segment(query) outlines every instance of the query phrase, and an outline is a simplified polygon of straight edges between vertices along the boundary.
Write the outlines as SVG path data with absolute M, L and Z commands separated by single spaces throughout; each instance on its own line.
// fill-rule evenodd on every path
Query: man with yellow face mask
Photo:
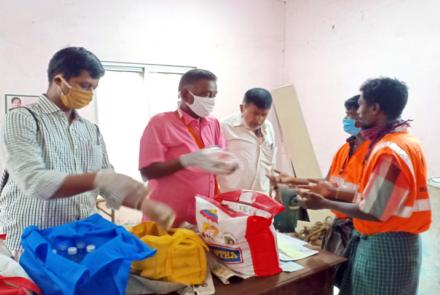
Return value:
M 169 226 L 174 220 L 174 212 L 166 205 L 146 199 L 148 192 L 144 185 L 125 175 L 115 173 L 108 159 L 104 141 L 98 127 L 80 116 L 76 110 L 86 106 L 91 102 L 100 78 L 104 75 L 104 69 L 98 58 L 92 52 L 80 47 L 68 47 L 57 52 L 50 61 L 48 70 L 49 86 L 46 93 L 40 96 L 38 103 L 27 108 L 18 108 L 8 113 L 1 124 L 0 137 L 0 152 L 2 163 L 8 176 L 2 184 L 0 200 L 0 232 L 7 233 L 7 246 L 12 250 L 19 250 L 21 242 L 21 235 L 24 228 L 33 225 L 43 228 L 54 226 L 84 218 L 96 212 L 95 202 L 98 193 L 105 198 L 109 207 L 117 209 L 122 205 L 141 210 L 151 218 L 165 226 Z

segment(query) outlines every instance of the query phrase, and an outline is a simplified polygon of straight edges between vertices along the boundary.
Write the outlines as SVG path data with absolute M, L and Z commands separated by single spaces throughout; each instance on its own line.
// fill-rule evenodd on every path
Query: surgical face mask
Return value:
M 354 119 L 348 118 L 344 118 L 343 121 L 343 125 L 344 131 L 353 136 L 357 136 L 361 130 L 361 128 L 356 127 L 356 122 Z
M 63 83 L 67 86 L 69 90 L 67 94 L 63 94 L 62 88 L 61 91 L 61 101 L 66 108 L 71 109 L 80 109 L 86 106 L 92 101 L 94 92 L 91 90 L 83 90 L 79 88 L 70 86 L 67 81 L 66 81 L 61 77 Z
M 192 104 L 187 104 L 188 107 L 197 115 L 202 118 L 209 116 L 212 112 L 215 106 L 215 98 L 197 96 L 190 92 L 193 96 L 194 100 Z

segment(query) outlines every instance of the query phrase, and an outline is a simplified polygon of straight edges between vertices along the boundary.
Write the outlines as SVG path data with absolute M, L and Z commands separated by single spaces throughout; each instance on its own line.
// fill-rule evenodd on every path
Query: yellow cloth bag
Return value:
M 202 284 L 205 280 L 207 273 L 207 259 L 206 252 L 208 248 L 202 239 L 194 232 L 188 229 L 178 228 L 172 229 L 168 232 L 158 226 L 154 222 L 148 221 L 131 228 L 131 232 L 152 248 L 157 249 L 157 253 L 153 256 L 145 260 L 133 263 L 132 267 L 134 271 L 141 271 L 140 275 L 147 278 L 189 285 L 198 284 Z

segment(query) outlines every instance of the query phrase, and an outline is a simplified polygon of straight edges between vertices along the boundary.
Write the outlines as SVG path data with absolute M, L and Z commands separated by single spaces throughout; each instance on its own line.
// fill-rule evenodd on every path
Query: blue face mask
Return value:
M 343 121 L 343 123 L 344 131 L 353 136 L 357 136 L 361 130 L 361 128 L 356 127 L 356 121 L 353 119 L 348 118 L 344 118 Z

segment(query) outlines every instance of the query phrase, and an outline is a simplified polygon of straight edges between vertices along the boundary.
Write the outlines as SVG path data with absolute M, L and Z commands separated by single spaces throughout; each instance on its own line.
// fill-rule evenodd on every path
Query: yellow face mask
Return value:
M 61 77 L 63 83 L 67 86 L 69 90 L 67 94 L 63 93 L 62 88 L 61 90 L 61 101 L 66 108 L 71 109 L 80 109 L 86 106 L 91 102 L 93 98 L 93 94 L 94 94 L 92 90 L 83 90 L 79 88 L 70 86 L 67 81 L 66 81 Z

